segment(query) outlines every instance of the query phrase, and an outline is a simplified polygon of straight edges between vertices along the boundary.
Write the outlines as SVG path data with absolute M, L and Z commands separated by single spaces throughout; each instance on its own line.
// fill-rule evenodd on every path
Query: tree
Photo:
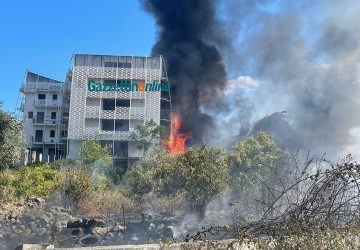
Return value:
M 262 201 L 265 194 L 262 183 L 266 182 L 271 176 L 280 166 L 279 162 L 284 154 L 283 150 L 277 146 L 270 136 L 270 135 L 265 132 L 260 132 L 255 136 L 251 136 L 245 140 L 234 145 L 228 156 L 229 171 L 231 178 L 231 186 L 232 196 L 236 198 L 241 198 L 243 200 L 249 197 L 257 199 L 260 194 Z
M 147 153 L 151 146 L 160 140 L 160 137 L 164 130 L 162 126 L 158 125 L 153 119 L 146 121 L 144 125 L 140 125 L 136 127 L 134 131 L 130 133 L 130 139 L 136 141 L 137 147 L 138 150 L 142 152 L 142 158 L 145 159 L 147 155 Z
M 222 191 L 226 189 L 229 178 L 229 175 L 227 167 L 226 156 L 223 150 L 210 147 L 210 146 L 206 144 L 196 148 L 189 148 L 185 153 L 173 155 L 167 153 L 168 155 L 160 161 L 161 163 L 158 167 L 151 170 L 156 183 L 155 186 L 157 192 L 162 195 L 174 194 L 179 191 L 184 193 L 186 199 L 198 213 L 200 218 L 204 218 L 206 205 L 217 195 Z
M 143 196 L 151 192 L 153 188 L 153 179 L 150 171 L 148 171 L 136 166 L 136 167 L 131 168 L 130 170 L 126 172 L 124 180 L 125 186 L 128 188 L 129 194 L 137 200 L 141 202 L 143 201 Z
M 88 140 L 84 141 L 82 146 L 79 151 L 79 154 L 80 160 L 83 165 L 92 169 L 94 167 L 99 166 L 101 167 L 110 165 L 112 160 L 110 149 L 107 146 L 103 147 L 98 141 L 92 140 Z
M 16 119 L 13 115 L 0 109 L 0 170 L 9 167 L 15 166 L 18 162 L 22 153 L 25 151 L 26 145 L 24 137 L 22 131 L 22 125 L 20 121 Z

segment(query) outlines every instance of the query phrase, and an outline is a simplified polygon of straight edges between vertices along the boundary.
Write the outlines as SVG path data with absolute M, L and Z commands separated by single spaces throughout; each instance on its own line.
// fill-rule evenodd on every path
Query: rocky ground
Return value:
M 144 214 L 139 217 L 138 221 L 128 221 L 125 227 L 123 219 L 89 218 L 73 214 L 71 210 L 58 206 L 46 203 L 43 199 L 37 198 L 30 198 L 25 201 L 14 204 L 10 207 L 4 205 L 0 210 L 0 249 L 13 249 L 23 243 L 48 243 L 58 247 L 75 247 L 95 245 L 128 244 L 134 244 L 153 243 L 162 238 L 173 237 L 173 231 L 171 218 L 152 217 Z

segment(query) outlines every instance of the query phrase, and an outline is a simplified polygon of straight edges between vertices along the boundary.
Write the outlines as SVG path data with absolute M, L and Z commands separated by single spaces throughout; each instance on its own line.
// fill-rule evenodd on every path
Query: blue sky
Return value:
M 133 0 L 108 0 L 104 1 L 96 0 L 78 0 L 74 1 L 66 0 L 57 1 L 41 0 L 1 0 L 0 5 L 1 12 L 0 19 L 0 80 L 1 84 L 0 99 L 3 103 L 4 109 L 11 111 L 15 110 L 18 94 L 18 90 L 23 80 L 26 69 L 57 79 L 63 80 L 66 72 L 70 65 L 70 60 L 73 53 L 111 54 L 126 55 L 149 55 L 156 36 L 156 31 L 154 19 L 142 10 L 139 1 Z

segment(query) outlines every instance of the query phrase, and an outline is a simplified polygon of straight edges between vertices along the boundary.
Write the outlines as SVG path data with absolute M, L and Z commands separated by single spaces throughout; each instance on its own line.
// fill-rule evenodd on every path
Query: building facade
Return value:
M 28 148 L 24 158 L 24 164 L 36 162 L 47 162 L 65 158 L 67 153 L 67 126 L 68 106 L 66 101 L 66 97 L 70 86 L 63 82 L 45 77 L 27 70 L 25 80 L 20 89 L 23 94 L 23 98 L 20 109 L 23 113 L 23 125 L 25 137 Z
M 170 90 L 164 91 L 150 88 L 151 84 L 155 83 L 159 84 L 168 83 L 164 63 L 161 56 L 146 57 L 74 54 L 72 64 L 64 82 L 57 81 L 28 72 L 29 76 L 21 90 L 24 95 L 24 101 L 22 107 L 25 122 L 24 129 L 29 149 L 29 161 L 50 161 L 65 157 L 74 158 L 78 157 L 78 151 L 84 140 L 99 140 L 101 144 L 110 147 L 113 159 L 113 165 L 120 168 L 126 168 L 138 161 L 141 155 L 137 148 L 137 142 L 130 139 L 130 133 L 139 125 L 150 119 L 154 120 L 157 124 L 167 125 L 170 121 L 171 108 L 170 103 Z M 93 83 L 97 86 L 114 85 L 115 89 L 98 89 L 93 92 Z M 46 82 L 48 89 L 42 89 Z M 55 99 L 56 97 L 56 105 L 52 105 Z

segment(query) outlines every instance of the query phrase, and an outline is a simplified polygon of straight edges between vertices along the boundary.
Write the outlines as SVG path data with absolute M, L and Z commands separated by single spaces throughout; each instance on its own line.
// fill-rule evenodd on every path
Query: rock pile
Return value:
M 123 219 L 110 219 L 88 218 L 74 215 L 71 210 L 58 206 L 47 204 L 43 199 L 37 198 L 31 198 L 26 200 L 22 206 L 17 207 L 0 218 L 0 250 L 2 250 L 1 245 L 6 245 L 8 249 L 12 249 L 23 243 L 47 243 L 55 245 L 57 247 L 72 247 L 121 244 L 139 244 L 155 242 L 160 239 L 173 237 L 172 221 L 161 218 L 153 218 L 150 216 L 142 216 L 137 222 L 127 223 L 125 227 L 119 223 Z
M 68 220 L 74 219 L 73 218 L 70 210 L 57 206 L 51 206 L 45 203 L 44 199 L 36 198 L 30 198 L 25 201 L 23 209 L 15 209 L 1 219 L 0 234 L 0 240 L 30 239 L 37 240 L 40 238 L 45 241 L 50 241 L 54 239 L 56 233 L 60 232 L 62 228 L 66 226 Z

